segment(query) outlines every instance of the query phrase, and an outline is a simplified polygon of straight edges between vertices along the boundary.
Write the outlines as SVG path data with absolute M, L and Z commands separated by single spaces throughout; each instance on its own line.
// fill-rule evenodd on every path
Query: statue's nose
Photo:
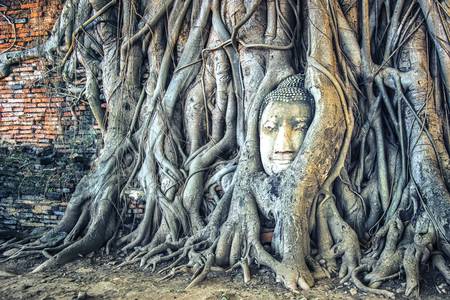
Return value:
M 274 153 L 290 153 L 294 152 L 294 150 L 291 139 L 292 129 L 288 128 L 287 124 L 282 124 L 279 129 L 275 142 L 274 147 Z

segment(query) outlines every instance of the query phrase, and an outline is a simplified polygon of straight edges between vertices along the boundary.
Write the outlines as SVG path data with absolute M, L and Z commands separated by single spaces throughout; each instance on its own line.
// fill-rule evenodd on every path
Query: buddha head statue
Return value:
M 295 158 L 303 142 L 314 113 L 314 101 L 312 95 L 304 88 L 304 74 L 298 74 L 287 78 L 280 83 L 277 88 L 268 94 L 263 101 L 260 112 L 259 119 L 259 134 L 261 159 L 264 170 L 268 175 L 273 175 L 279 173 L 287 168 Z

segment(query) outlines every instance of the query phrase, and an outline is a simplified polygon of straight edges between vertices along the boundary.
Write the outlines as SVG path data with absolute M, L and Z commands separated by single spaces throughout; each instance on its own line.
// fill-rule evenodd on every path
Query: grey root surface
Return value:
M 68 92 L 77 69 L 85 70 L 86 82 L 83 94 L 102 130 L 104 146 L 91 171 L 79 183 L 60 223 L 42 236 L 31 236 L 20 242 L 8 242 L 2 245 L 4 259 L 10 260 L 31 254 L 43 254 L 48 260 L 35 268 L 36 272 L 63 264 L 104 247 L 108 253 L 127 253 L 123 264 L 137 264 L 144 268 L 158 269 L 169 278 L 181 272 L 193 274 L 189 288 L 205 279 L 209 273 L 241 268 L 245 282 L 251 279 L 250 265 L 264 265 L 291 291 L 310 288 L 316 279 L 337 274 L 343 281 L 349 280 L 361 291 L 394 297 L 393 293 L 382 289 L 383 282 L 401 273 L 406 283 L 406 295 L 418 294 L 422 267 L 432 264 L 450 283 L 450 197 L 449 120 L 450 86 L 449 2 L 439 0 L 303 0 L 152 0 L 67 0 L 47 42 L 34 48 L 0 55 L 0 74 L 5 77 L 15 64 L 32 57 L 46 57 L 64 77 Z M 314 100 L 313 118 L 291 164 L 279 173 L 267 175 L 262 166 L 259 146 L 260 112 L 266 96 L 287 78 L 296 74 L 305 74 L 305 87 Z M 123 231 L 122 217 L 127 207 L 125 191 L 130 188 L 141 188 L 146 203 L 144 217 L 132 233 Z M 100 98 L 106 98 L 107 110 L 102 108 Z

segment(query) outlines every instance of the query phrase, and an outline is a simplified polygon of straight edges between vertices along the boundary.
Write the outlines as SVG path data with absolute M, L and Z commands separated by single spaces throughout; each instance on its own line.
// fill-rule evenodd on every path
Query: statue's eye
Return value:
M 302 131 L 306 129 L 307 127 L 307 126 L 306 122 L 305 122 L 298 121 L 293 124 L 293 129 L 298 131 Z
M 273 122 L 269 122 L 271 121 L 267 122 L 264 125 L 264 129 L 270 132 L 271 132 L 276 130 L 276 124 Z

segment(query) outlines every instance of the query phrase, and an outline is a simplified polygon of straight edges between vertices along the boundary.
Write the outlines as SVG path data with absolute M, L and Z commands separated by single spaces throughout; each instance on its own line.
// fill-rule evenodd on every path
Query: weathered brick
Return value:
M 10 85 L 10 88 L 13 90 L 18 90 L 23 89 L 24 85 L 23 87 L 23 84 L 20 84 L 17 83 Z
M 34 113 L 42 112 L 42 113 L 46 111 L 46 108 L 38 107 L 40 108 L 36 107 L 29 107 L 31 108 L 27 108 L 23 111 L 27 112 L 31 112 L 29 113 L 36 112 Z
M 96 151 L 91 142 L 85 146 L 79 143 L 84 137 L 95 133 L 92 128 L 96 128 L 98 133 L 98 126 L 92 127 L 92 118 L 85 104 L 75 108 L 78 121 L 81 125 L 79 131 L 74 131 L 74 122 L 64 95 L 58 95 L 55 90 L 46 86 L 50 83 L 56 83 L 61 80 L 61 75 L 46 72 L 52 68 L 42 59 L 37 58 L 28 60 L 12 67 L 12 74 L 0 80 L 0 140 L 18 146 L 22 144 L 33 145 L 33 147 L 42 148 L 52 145 L 62 153 L 70 153 L 74 151 L 89 151 L 90 156 Z M 66 206 L 65 202 L 75 187 L 74 181 L 67 185 L 53 186 L 50 182 L 48 192 L 62 193 L 61 199 L 55 200 L 46 199 L 44 193 L 35 191 L 48 185 L 43 182 L 30 190 L 35 194 L 25 195 L 26 199 L 20 199 L 18 191 L 18 184 L 23 180 L 29 180 L 27 176 L 21 176 L 22 170 L 14 172 L 6 181 L 0 171 L 0 210 L 4 218 L 4 211 L 9 217 L 0 219 L 0 226 L 7 228 L 18 228 L 38 226 L 52 226 L 63 214 Z M 29 0 L 19 1 L 7 0 L 6 7 L 0 6 L 0 11 L 7 15 L 15 24 L 17 36 L 10 25 L 0 19 L 0 51 L 6 49 L 13 51 L 34 46 L 46 39 L 62 7 L 60 0 Z M 13 197 L 7 195 L 5 202 L 3 181 L 13 186 Z M 77 72 L 78 85 L 82 85 L 84 72 Z M 45 169 L 37 163 L 41 167 L 33 171 L 40 174 L 34 178 L 40 178 Z M 0 150 L 0 169 L 4 165 Z M 18 160 L 16 168 L 24 164 L 23 160 Z M 28 186 L 34 187 L 34 183 L 30 185 L 24 183 L 21 188 Z M 29 166 L 34 168 L 36 161 Z M 9 49 L 14 41 L 14 47 Z M 72 178 L 75 171 L 71 171 Z
M 22 9 L 38 8 L 39 6 L 39 2 L 33 2 L 31 3 L 23 4 L 19 7 Z
M 24 24 L 28 22 L 28 18 L 16 18 L 12 21 L 16 24 Z M 21 28 L 17 26 L 16 26 L 16 28 Z

